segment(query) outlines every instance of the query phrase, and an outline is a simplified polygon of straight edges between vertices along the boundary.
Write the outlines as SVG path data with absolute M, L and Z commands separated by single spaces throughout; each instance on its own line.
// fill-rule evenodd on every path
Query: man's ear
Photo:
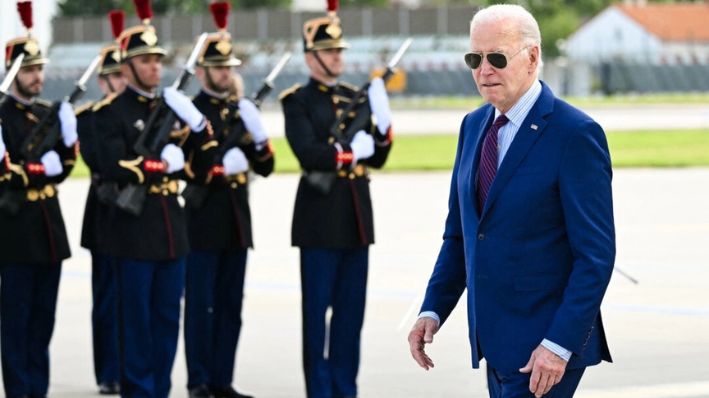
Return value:
M 537 68 L 539 63 L 539 45 L 535 45 L 530 48 L 528 57 L 530 64 L 529 74 L 533 73 Z

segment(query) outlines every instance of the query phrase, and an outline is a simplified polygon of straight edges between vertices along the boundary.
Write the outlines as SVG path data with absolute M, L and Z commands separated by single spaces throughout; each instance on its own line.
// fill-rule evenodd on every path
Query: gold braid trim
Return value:
M 9 163 L 9 167 L 10 172 L 12 172 L 20 176 L 21 176 L 22 180 L 23 180 L 23 184 L 25 187 L 29 185 L 29 179 L 24 169 L 21 165 L 12 163 Z
M 139 166 L 144 160 L 143 156 L 140 156 L 133 160 L 119 160 L 119 166 L 123 167 L 136 174 L 139 184 L 143 184 L 145 180 L 145 177 L 143 172 Z

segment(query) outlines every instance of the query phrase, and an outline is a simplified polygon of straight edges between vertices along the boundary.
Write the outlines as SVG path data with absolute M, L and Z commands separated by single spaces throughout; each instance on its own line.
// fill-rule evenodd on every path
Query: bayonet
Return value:
M 6 95 L 7 95 L 11 85 L 20 69 L 23 60 L 25 55 L 24 53 L 21 53 L 13 62 L 5 77 L 0 85 L 0 101 L 2 101 Z

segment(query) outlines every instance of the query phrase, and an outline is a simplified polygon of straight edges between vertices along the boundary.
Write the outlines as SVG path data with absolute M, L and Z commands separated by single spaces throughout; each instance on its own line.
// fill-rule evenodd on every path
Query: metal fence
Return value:
M 469 30 L 469 22 L 479 7 L 460 4 L 436 7 L 424 7 L 416 9 L 396 8 L 345 8 L 337 12 L 341 19 L 344 32 L 347 36 L 416 35 L 467 35 Z M 323 12 L 294 12 L 287 10 L 276 10 L 258 9 L 256 10 L 238 10 L 230 15 L 229 29 L 235 40 L 262 40 L 300 38 L 303 23 L 308 19 L 323 16 Z M 110 24 L 107 17 L 59 17 L 53 23 L 53 44 L 67 44 L 81 42 L 106 42 L 112 40 Z M 155 17 L 152 21 L 163 41 L 181 43 L 190 42 L 202 32 L 215 30 L 210 15 L 164 15 Z M 135 16 L 127 19 L 127 26 L 139 23 Z

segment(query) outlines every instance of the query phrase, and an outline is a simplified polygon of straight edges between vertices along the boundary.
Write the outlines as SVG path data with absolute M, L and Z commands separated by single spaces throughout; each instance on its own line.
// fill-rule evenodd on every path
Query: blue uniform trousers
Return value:
M 121 396 L 131 398 L 167 398 L 171 387 L 170 376 L 176 351 L 179 331 L 180 303 L 184 280 L 185 258 L 181 257 L 175 260 L 161 261 L 146 261 L 126 259 L 117 259 L 117 271 L 119 310 L 119 349 L 121 361 Z
M 188 371 L 188 389 L 203 385 L 224 389 L 230 387 L 233 379 L 235 356 L 242 322 L 241 314 L 247 253 L 246 248 L 232 251 L 194 251 L 189 254 L 187 260 L 185 299 L 185 322 L 184 327 L 186 358 Z
M 510 374 L 504 374 L 494 369 L 488 365 L 487 369 L 488 389 L 490 398 L 534 398 L 535 396 L 529 390 L 530 373 L 525 374 L 515 371 Z M 544 398 L 569 398 L 573 397 L 575 391 L 586 368 L 579 369 L 567 369 L 564 374 L 561 381 L 550 390 L 548 394 L 544 395 Z
M 356 377 L 358 372 L 360 353 L 360 337 L 364 316 L 368 263 L 368 246 L 354 249 L 323 249 L 301 248 L 301 271 L 303 334 L 303 363 L 308 398 L 327 398 L 357 395 Z M 328 325 L 325 313 L 331 307 L 331 317 Z
M 6 398 L 26 396 L 46 397 L 49 384 L 49 344 L 53 332 L 57 295 L 61 272 L 61 263 L 52 264 L 0 264 L 0 333 L 3 378 Z
M 112 257 L 92 252 L 92 297 L 93 301 L 92 314 L 93 347 L 94 369 L 97 384 L 108 383 L 117 383 L 119 379 L 118 327 L 117 286 L 115 272 L 115 261 Z

